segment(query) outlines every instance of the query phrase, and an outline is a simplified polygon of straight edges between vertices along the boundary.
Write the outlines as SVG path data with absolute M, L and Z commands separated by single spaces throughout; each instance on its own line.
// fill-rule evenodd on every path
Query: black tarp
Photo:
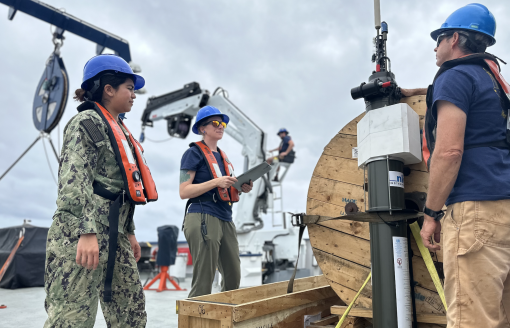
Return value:
M 156 264 L 160 266 L 167 266 L 174 265 L 175 263 L 177 252 L 177 240 L 179 232 L 179 227 L 171 225 L 166 225 L 157 228 L 158 236 L 158 251 L 156 260 Z
M 25 229 L 23 241 L 15 254 L 11 263 L 0 282 L 0 288 L 14 289 L 24 287 L 39 287 L 44 286 L 45 259 L 46 241 L 49 228 L 39 227 L 33 226 L 29 224 L 5 228 L 0 229 L 0 268 L 3 266 L 19 239 L 21 230 Z

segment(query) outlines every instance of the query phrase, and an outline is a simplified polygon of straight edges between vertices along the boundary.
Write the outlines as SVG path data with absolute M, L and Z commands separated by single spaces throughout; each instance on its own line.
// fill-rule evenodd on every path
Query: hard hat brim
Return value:
M 437 41 L 438 36 L 443 33 L 450 30 L 456 31 L 454 30 L 463 30 L 481 33 L 487 36 L 491 39 L 491 43 L 487 46 L 491 46 L 495 44 L 496 42 L 495 38 L 491 35 L 484 31 L 478 30 L 479 29 L 461 28 L 450 27 L 446 28 L 442 28 L 435 30 L 430 33 L 431 38 L 435 41 Z
M 145 83 L 145 79 L 141 76 L 136 74 L 124 73 L 122 74 L 127 74 L 132 76 L 134 81 L 133 81 L 135 85 L 134 84 L 134 89 L 137 90 L 138 90 L 144 87 Z M 94 80 L 95 76 L 94 77 L 85 81 L 81 84 L 81 88 L 84 90 L 89 90 L 88 82 Z

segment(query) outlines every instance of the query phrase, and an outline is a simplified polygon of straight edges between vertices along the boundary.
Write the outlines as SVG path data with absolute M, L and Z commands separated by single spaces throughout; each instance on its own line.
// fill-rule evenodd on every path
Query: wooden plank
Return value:
M 419 313 L 441 314 L 445 314 L 445 312 L 440 298 L 438 294 L 426 289 L 416 286 L 415 289 L 415 294 L 416 308 Z M 334 282 L 332 280 L 331 286 L 342 300 L 347 304 L 349 304 L 359 289 L 355 290 Z M 367 308 L 372 308 L 372 299 L 361 294 L 355 303 L 356 306 Z
M 428 192 L 428 178 L 429 174 L 426 172 L 411 170 L 411 174 L 404 178 L 404 190 L 406 193 L 415 192 Z
M 353 290 L 359 290 L 370 272 L 370 270 L 356 263 L 351 262 L 315 248 L 314 250 L 314 255 L 324 274 L 330 281 L 350 288 Z M 372 288 L 371 284 L 367 284 L 361 294 L 371 299 L 372 292 Z
M 332 220 L 323 222 L 320 225 L 339 231 L 358 237 L 369 240 L 369 227 L 368 223 L 351 221 L 343 220 Z M 311 215 L 315 215 L 334 216 L 339 212 L 338 216 L 343 214 L 342 207 L 335 205 L 308 198 L 307 203 L 307 214 Z
M 307 214 L 314 215 L 322 215 L 334 217 L 339 216 L 344 214 L 344 208 L 343 206 L 326 203 L 315 199 L 307 198 Z
M 367 323 L 365 319 L 364 318 L 352 317 L 347 317 L 344 321 L 340 327 L 341 328 L 363 328 L 367 327 Z M 334 325 L 330 325 L 322 326 L 313 324 L 308 327 L 310 328 L 336 328 L 336 324 Z M 338 317 L 337 319 L 337 324 L 338 322 Z M 369 326 L 372 327 L 372 325 Z
M 263 299 L 256 301 L 234 306 L 233 311 L 233 322 L 241 322 L 253 318 L 276 312 L 286 310 L 295 307 L 325 299 L 331 298 L 336 296 L 334 290 L 329 286 L 316 288 L 275 297 Z
M 367 322 L 362 318 L 352 317 L 354 318 L 347 317 L 344 321 L 340 327 L 341 328 L 366 328 L 367 326 Z M 331 325 L 322 326 L 316 325 L 310 325 L 309 328 L 336 328 L 336 324 Z M 368 326 L 372 328 L 372 325 Z M 337 318 L 337 322 L 338 324 L 338 320 Z
M 178 309 L 179 313 L 179 316 L 182 315 L 207 319 L 216 320 L 220 321 L 226 319 L 231 320 L 233 313 L 233 306 L 229 305 L 214 303 L 210 303 L 188 300 L 180 300 Z
M 354 298 L 358 291 L 344 286 L 338 283 L 332 282 L 331 286 L 337 294 L 346 304 L 350 304 L 350 303 Z M 371 308 L 372 306 L 372 299 L 363 295 L 360 295 L 354 304 L 356 306 Z
M 356 134 L 348 134 L 338 133 L 330 142 L 324 149 L 323 154 L 328 155 L 350 159 L 356 159 L 352 157 L 352 149 L 357 146 L 357 138 Z
M 334 297 L 321 300 L 284 310 L 239 322 L 234 323 L 233 328 L 247 328 L 260 327 L 289 328 L 302 327 L 304 322 L 304 315 L 314 315 L 320 313 L 329 315 L 331 306 L 338 304 L 345 304 L 335 295 Z
M 446 328 L 446 325 L 440 324 L 421 323 L 418 323 L 417 326 L 417 328 Z
M 308 227 L 310 240 L 313 248 L 316 249 L 321 250 L 352 262 L 357 263 L 366 267 L 370 267 L 370 242 L 367 240 L 334 230 L 318 225 L 310 224 Z
M 324 251 L 318 249 L 314 249 L 314 254 L 317 261 L 334 290 L 345 303 L 349 304 L 355 294 L 361 287 L 364 281 L 370 272 L 369 268 L 346 260 Z M 426 274 L 421 274 L 414 270 L 415 280 L 419 283 L 415 288 L 415 294 L 417 310 L 421 313 L 433 313 L 440 314 L 445 312 L 440 298 L 431 282 L 431 277 Z M 366 297 L 365 302 L 365 307 L 371 307 L 370 299 L 372 293 L 370 284 L 367 284 L 361 295 Z M 415 261 L 424 261 L 420 258 L 416 258 Z M 352 293 L 344 289 L 346 288 L 352 290 Z
M 241 304 L 286 294 L 288 285 L 287 281 L 275 283 L 235 290 L 197 297 L 190 299 L 196 301 L 203 301 L 234 304 Z M 294 282 L 294 291 L 301 291 L 319 287 L 328 286 L 328 280 L 322 275 L 315 276 L 297 279 Z
M 314 176 L 310 183 L 307 198 L 313 199 L 332 204 L 344 207 L 348 203 L 355 203 L 358 207 L 360 211 L 364 211 L 365 202 L 363 189 L 361 185 L 357 185 L 324 178 L 316 176 Z M 341 215 L 346 215 L 342 211 Z M 306 213 L 310 215 L 312 213 Z
M 369 230 L 369 223 L 365 222 L 361 222 L 346 220 L 332 220 L 328 221 L 320 222 L 320 225 L 326 227 L 339 231 L 364 239 L 369 240 L 370 235 Z
M 407 220 L 417 219 L 421 218 L 425 215 L 420 212 L 410 211 L 412 212 L 399 211 L 395 211 L 391 214 L 386 211 L 380 211 L 382 212 L 374 213 L 358 212 L 350 215 L 346 215 L 337 217 L 322 216 L 316 215 L 305 215 L 303 218 L 303 224 L 307 225 L 314 224 L 320 224 L 327 221 L 334 220 L 343 220 L 350 221 L 367 222 L 374 223 L 393 222 Z
M 405 97 L 401 99 L 400 103 L 407 103 L 417 114 L 421 116 L 425 116 L 427 108 L 426 101 L 426 96 L 422 95 L 419 96 Z
M 437 324 L 446 324 L 446 317 L 445 315 L 417 313 L 417 321 L 419 322 Z M 350 316 L 360 317 L 365 318 L 373 318 L 373 314 L 372 309 L 365 308 L 361 308 L 357 307 L 358 308 L 351 308 L 349 315 Z M 331 309 L 331 313 L 341 316 L 347 308 L 347 306 L 333 306 Z
M 366 322 L 364 318 L 351 317 L 347 317 L 345 321 L 342 324 L 340 328 L 365 328 L 366 326 Z
M 417 313 L 436 314 L 446 314 L 443 304 L 437 292 L 426 289 L 416 285 L 415 290 L 415 299 L 416 303 Z
M 411 170 L 417 171 L 428 172 L 427 166 L 424 160 L 424 159 L 421 160 L 423 161 L 417 164 L 407 165 Z
M 225 319 L 220 321 L 220 327 L 223 328 L 234 328 L 233 324 L 230 319 Z
M 356 164 L 352 160 L 336 157 L 323 155 L 319 161 L 310 182 L 308 193 L 308 202 L 315 200 L 323 203 L 312 204 L 319 208 L 323 206 L 328 206 L 327 204 L 337 205 L 339 207 L 328 207 L 334 209 L 333 213 L 319 215 L 338 216 L 345 215 L 345 205 L 350 202 L 354 202 L 362 212 L 365 206 L 365 194 L 362 189 L 363 171 L 357 168 Z M 420 171 L 412 171 L 409 175 L 405 177 L 405 186 L 404 190 L 406 193 L 415 192 L 428 192 L 428 173 Z M 349 167 L 354 170 L 352 175 L 345 171 L 341 172 L 338 170 L 349 170 Z M 307 204 L 308 209 L 313 210 L 313 206 Z M 307 214 L 318 214 L 307 211 Z
M 206 319 L 195 317 L 190 317 L 190 328 L 198 327 L 203 328 L 225 328 L 221 326 L 221 321 L 217 320 Z
M 179 315 L 178 318 L 178 328 L 191 328 L 190 323 L 190 317 L 185 315 Z
M 431 290 L 431 291 L 436 292 L 436 288 L 429 273 L 424 261 L 423 258 L 417 256 L 413 256 L 412 260 L 414 281 L 418 283 L 420 287 Z
M 326 155 L 322 155 L 319 160 L 317 164 L 313 173 L 313 176 L 316 176 L 325 178 L 357 185 L 362 186 L 363 184 L 363 170 L 358 168 L 358 164 L 357 160 L 349 159 L 333 156 Z

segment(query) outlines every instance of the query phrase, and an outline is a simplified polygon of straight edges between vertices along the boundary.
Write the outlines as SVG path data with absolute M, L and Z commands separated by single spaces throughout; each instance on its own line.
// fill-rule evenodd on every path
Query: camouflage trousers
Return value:
M 46 293 L 45 306 L 48 317 L 44 328 L 54 327 L 63 328 L 93 327 L 96 319 L 99 299 L 107 327 L 145 327 L 147 319 L 145 308 L 145 299 L 136 264 L 127 235 L 119 232 L 115 266 L 112 284 L 112 301 L 107 303 L 103 302 L 103 294 L 107 263 L 109 241 L 108 235 L 109 227 L 96 222 L 99 251 L 99 264 L 96 270 L 89 270 L 80 266 L 75 263 L 78 238 L 72 234 L 73 228 L 73 219 L 62 216 L 56 216 L 48 233 L 46 255 L 45 282 L 45 289 Z

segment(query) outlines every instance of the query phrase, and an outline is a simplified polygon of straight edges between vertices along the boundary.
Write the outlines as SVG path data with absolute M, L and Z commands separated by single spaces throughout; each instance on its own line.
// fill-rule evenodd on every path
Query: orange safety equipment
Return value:
M 221 171 L 214 155 L 210 149 L 203 140 L 199 142 L 194 142 L 190 144 L 190 147 L 197 146 L 201 151 L 208 165 L 209 171 L 214 179 L 222 176 Z M 220 200 L 227 202 L 239 202 L 239 191 L 235 187 L 231 186 L 229 189 L 217 187 L 215 194 L 219 197 Z M 224 152 L 218 148 L 218 151 L 222 157 L 225 169 L 226 175 L 235 177 L 234 173 L 234 169 L 225 152 Z
M 510 148 L 510 117 L 509 113 L 510 105 L 510 85 L 506 82 L 501 73 L 497 57 L 487 53 L 476 53 L 445 62 L 441 66 L 434 79 L 434 82 L 444 72 L 451 68 L 461 64 L 474 64 L 483 67 L 486 71 L 492 75 L 497 82 L 498 88 L 497 92 L 503 112 L 507 114 L 507 124 L 506 139 L 483 143 L 465 145 L 464 150 L 468 149 L 482 147 Z M 429 170 L 430 168 L 430 162 L 435 146 L 435 141 L 437 122 L 434 114 L 438 110 L 432 107 L 433 94 L 434 90 L 434 83 L 428 87 L 426 99 L 427 109 L 425 120 L 422 147 L 423 156 Z
M 190 198 L 186 203 L 184 217 L 185 217 L 189 206 L 193 203 L 200 203 L 210 201 L 217 202 L 219 200 L 230 203 L 239 201 L 239 192 L 235 187 L 231 186 L 230 188 L 216 188 L 214 194 L 204 194 L 194 198 Z M 223 176 L 216 159 L 210 148 L 206 145 L 204 141 L 199 142 L 194 142 L 189 145 L 191 147 L 195 146 L 199 148 L 207 163 L 207 166 L 213 179 Z M 226 175 L 235 177 L 233 165 L 229 160 L 225 152 L 218 148 L 218 151 L 223 159 Z M 204 213 L 202 213 L 201 232 L 205 242 L 206 242 L 205 235 L 207 235 L 207 230 L 204 217 Z M 184 228 L 184 222 L 183 220 L 182 231 Z
M 108 126 L 108 132 L 112 146 L 116 155 L 117 161 L 121 170 L 128 199 L 135 204 L 144 204 L 158 199 L 158 195 L 155 184 L 143 154 L 143 149 L 139 142 L 135 139 L 121 120 L 117 121 L 103 106 L 96 102 L 94 109 Z M 127 137 L 133 146 L 136 157 L 136 162 L 127 139 Z M 127 132 L 126 135 L 120 127 L 120 123 Z
M 117 121 L 102 105 L 96 102 L 86 101 L 77 108 L 79 112 L 86 110 L 94 110 L 101 118 L 108 128 L 108 136 L 124 181 L 124 189 L 121 193 L 116 194 L 108 190 L 97 183 L 93 183 L 93 189 L 95 194 L 112 201 L 109 210 L 108 218 L 109 226 L 109 246 L 107 264 L 107 269 L 105 275 L 103 298 L 104 302 L 112 302 L 112 284 L 118 241 L 118 229 L 120 209 L 124 203 L 126 194 L 129 201 L 135 204 L 144 204 L 158 199 L 158 194 L 148 166 L 143 155 L 143 149 L 139 143 L 135 139 L 121 120 Z M 104 140 L 100 131 L 96 125 L 90 120 L 83 120 L 81 123 L 93 140 Z M 130 147 L 129 141 L 133 147 L 134 155 Z M 120 124 L 125 129 L 126 133 L 121 129 Z

